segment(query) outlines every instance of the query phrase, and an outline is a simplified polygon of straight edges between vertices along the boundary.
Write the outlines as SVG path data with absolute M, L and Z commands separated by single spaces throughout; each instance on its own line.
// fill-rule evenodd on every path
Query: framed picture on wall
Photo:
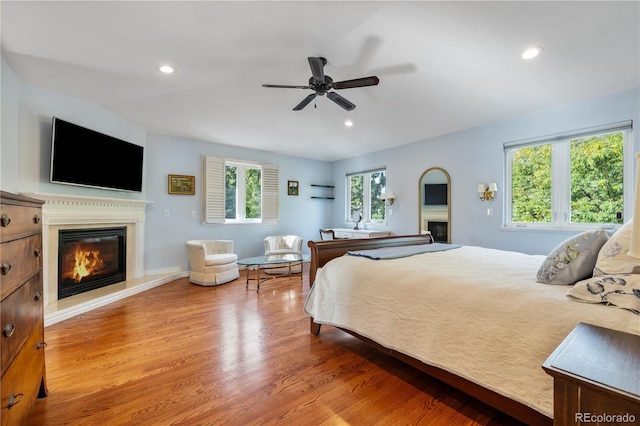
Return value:
M 299 183 L 298 181 L 288 180 L 288 185 L 287 183 L 288 191 L 288 195 L 293 196 L 298 196 L 299 194 Z
M 174 175 L 170 174 L 168 177 L 168 193 L 170 194 L 195 195 L 195 176 L 181 175 Z

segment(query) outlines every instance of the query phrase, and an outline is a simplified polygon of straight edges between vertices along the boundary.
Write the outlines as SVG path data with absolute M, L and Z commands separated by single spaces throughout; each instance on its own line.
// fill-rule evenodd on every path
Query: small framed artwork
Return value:
M 298 196 L 299 194 L 299 185 L 298 181 L 288 180 L 288 185 L 287 183 L 288 191 L 288 195 L 291 196 Z
M 181 175 L 174 175 L 170 174 L 168 177 L 168 193 L 170 194 L 195 195 L 195 176 Z

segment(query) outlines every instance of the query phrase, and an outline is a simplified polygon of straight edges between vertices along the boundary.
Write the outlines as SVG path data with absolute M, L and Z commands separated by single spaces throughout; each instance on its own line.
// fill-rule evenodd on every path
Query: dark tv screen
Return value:
M 424 205 L 447 205 L 447 184 L 424 184 Z
M 80 126 L 57 118 L 53 116 L 52 129 L 52 145 L 50 182 L 122 191 L 142 192 L 143 166 L 143 147 Z

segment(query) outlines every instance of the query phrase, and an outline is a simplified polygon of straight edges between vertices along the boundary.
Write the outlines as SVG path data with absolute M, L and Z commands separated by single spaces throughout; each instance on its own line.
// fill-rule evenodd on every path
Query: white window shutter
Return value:
M 203 165 L 204 185 L 203 192 L 204 196 L 203 205 L 203 216 L 205 223 L 225 223 L 225 163 L 224 158 L 203 155 Z
M 277 165 L 273 164 L 262 164 L 262 223 L 269 224 L 273 224 L 278 222 L 279 196 L 278 186 L 279 178 L 279 170 Z

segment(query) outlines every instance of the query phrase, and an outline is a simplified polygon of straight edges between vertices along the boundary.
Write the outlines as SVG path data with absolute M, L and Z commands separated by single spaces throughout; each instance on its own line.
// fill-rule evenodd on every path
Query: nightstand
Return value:
M 586 324 L 580 322 L 543 364 L 542 368 L 554 378 L 554 425 L 609 424 L 626 424 L 633 425 L 640 421 L 640 336 Z M 629 319 L 637 322 L 636 318 Z

